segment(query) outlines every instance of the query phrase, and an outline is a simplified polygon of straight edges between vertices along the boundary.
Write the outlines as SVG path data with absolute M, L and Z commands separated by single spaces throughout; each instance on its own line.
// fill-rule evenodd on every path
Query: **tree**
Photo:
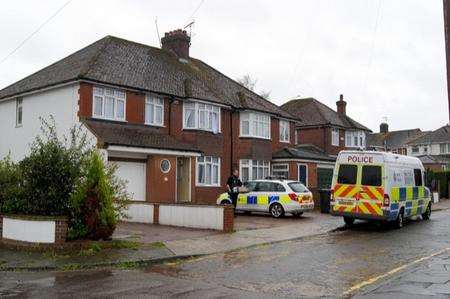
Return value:
M 257 84 L 257 79 L 252 79 L 252 77 L 248 74 L 246 74 L 241 77 L 236 79 L 236 80 L 239 84 L 252 91 L 255 92 L 256 82 Z M 259 92 L 257 92 L 261 97 L 262 97 L 268 100 L 270 97 L 271 91 L 267 91 L 263 90 Z

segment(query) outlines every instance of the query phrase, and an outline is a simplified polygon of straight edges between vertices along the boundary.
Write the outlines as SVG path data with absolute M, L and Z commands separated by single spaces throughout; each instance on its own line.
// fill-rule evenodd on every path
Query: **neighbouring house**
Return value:
M 305 183 L 309 188 L 313 190 L 330 187 L 333 169 L 337 155 L 341 150 L 350 149 L 365 148 L 366 142 L 366 136 L 371 130 L 349 117 L 346 113 L 346 103 L 341 95 L 339 101 L 336 102 L 337 108 L 337 112 L 314 98 L 295 99 L 289 101 L 281 106 L 284 110 L 289 112 L 301 120 L 296 126 L 295 133 L 295 147 L 282 150 L 274 154 L 273 167 L 279 168 L 278 164 L 284 164 L 290 171 L 290 178 L 299 180 Z
M 447 170 L 450 162 L 450 125 L 446 125 L 434 131 L 428 132 L 422 136 L 407 143 L 407 154 L 409 155 L 418 157 L 423 163 L 425 168 L 429 170 Z
M 161 40 L 162 48 L 157 48 L 111 36 L 106 37 L 39 71 L 7 87 L 0 91 L 0 158 L 10 154 L 15 161 L 26 156 L 29 144 L 39 132 L 40 123 L 39 117 L 53 116 L 60 133 L 67 133 L 73 125 L 80 124 L 87 128 L 90 140 L 100 149 L 110 162 L 118 164 L 118 175 L 128 181 L 128 189 L 134 200 L 161 203 L 189 202 L 214 204 L 219 193 L 224 192 L 227 178 L 235 167 L 240 169 L 242 180 L 263 178 L 269 176 L 273 154 L 287 147 L 294 147 L 296 117 L 241 85 L 202 61 L 190 56 L 190 37 L 185 31 L 177 30 L 165 34 Z
M 422 136 L 429 132 L 424 132 L 417 128 L 415 129 L 400 130 L 394 131 L 389 131 L 389 127 L 387 123 L 384 122 L 380 124 L 380 133 L 372 133 L 367 135 L 366 148 L 371 149 L 382 151 L 386 151 L 403 155 L 407 155 L 407 144 L 412 141 Z

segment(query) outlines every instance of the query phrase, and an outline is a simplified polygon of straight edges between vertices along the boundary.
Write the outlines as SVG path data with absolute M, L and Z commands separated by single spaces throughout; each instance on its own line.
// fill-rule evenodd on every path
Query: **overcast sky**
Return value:
M 160 46 L 154 23 L 157 16 L 160 34 L 181 27 L 191 20 L 195 10 L 191 55 L 204 61 L 234 79 L 248 73 L 257 80 L 256 90 L 271 91 L 271 101 L 281 104 L 295 97 L 314 97 L 335 109 L 335 102 L 342 92 L 347 102 L 347 113 L 353 118 L 377 132 L 380 123 L 386 116 L 392 130 L 418 127 L 424 130 L 436 129 L 448 122 L 448 117 L 442 0 L 311 0 L 271 1 L 213 0 L 169 1 L 74 0 L 0 66 L 0 89 L 107 35 L 112 35 L 155 46 Z M 3 1 L 0 11 L 0 61 L 62 6 L 67 0 L 26 1 Z

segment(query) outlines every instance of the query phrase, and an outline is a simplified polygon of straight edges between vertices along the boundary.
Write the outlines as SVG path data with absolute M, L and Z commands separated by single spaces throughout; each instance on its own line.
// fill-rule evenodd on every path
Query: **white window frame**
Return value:
M 269 114 L 254 112 L 246 111 L 242 111 L 244 112 L 240 112 L 240 137 L 246 137 L 263 139 L 270 140 L 271 138 L 271 117 Z M 248 129 L 249 127 L 248 133 L 243 133 L 243 123 L 248 121 Z M 259 128 L 258 125 L 267 125 L 267 136 L 264 132 L 264 127 Z M 258 134 L 258 130 L 262 130 L 262 134 Z M 254 131 L 256 127 L 256 132 Z
M 419 146 L 412 146 L 411 151 L 411 152 L 414 156 L 414 154 L 418 154 L 420 153 L 420 149 Z
M 271 175 L 275 177 L 276 177 L 275 172 L 287 172 L 288 175 L 287 176 L 285 179 L 289 179 L 290 172 L 289 169 L 289 164 L 285 163 L 273 163 L 271 167 L 272 171 Z M 286 168 L 285 170 L 274 170 L 274 167 L 277 167 L 282 166 Z
M 271 168 L 270 166 L 271 164 L 269 160 L 258 160 L 244 159 L 239 160 L 240 166 L 239 168 L 241 176 L 242 176 L 243 171 L 241 170 L 244 168 L 248 168 L 248 176 L 249 174 L 248 181 L 256 180 L 254 179 L 253 178 L 253 167 L 257 167 L 257 175 L 256 179 L 265 179 L 264 172 L 265 168 L 267 171 L 267 176 L 270 176 Z M 262 172 L 262 177 L 258 177 L 259 168 L 261 168 Z M 244 182 L 243 178 L 242 179 Z
M 221 185 L 221 161 L 220 157 L 206 156 L 200 156 L 202 157 L 197 157 L 196 162 L 196 186 L 205 187 L 220 187 Z M 203 165 L 204 167 L 205 183 L 200 182 L 200 178 L 199 173 L 200 165 Z M 210 182 L 212 183 L 206 183 L 207 179 L 206 178 L 206 169 L 207 165 L 210 165 L 211 169 L 211 175 Z M 217 183 L 213 183 L 212 176 L 213 178 L 213 170 L 214 166 L 218 166 Z M 214 159 L 217 159 L 217 162 L 214 162 Z M 199 161 L 202 160 L 204 161 Z
M 353 130 L 347 130 L 349 131 L 345 131 L 345 146 L 351 148 L 365 148 L 366 146 L 366 139 L 365 132 L 361 130 L 357 131 Z
M 439 146 L 439 153 L 441 154 L 445 154 L 450 153 L 450 143 L 440 143 Z M 445 151 L 442 151 L 442 148 L 440 147 L 444 146 Z
M 297 181 L 301 182 L 300 181 L 300 170 L 299 172 L 300 166 L 305 166 L 306 170 L 306 179 L 305 186 L 308 187 L 309 185 L 309 173 L 308 164 L 304 163 L 297 163 Z
M 294 130 L 295 134 L 295 138 L 294 142 L 295 140 L 295 145 L 298 145 L 299 143 L 299 138 L 300 130 Z
M 145 104 L 145 114 L 144 116 L 146 125 L 156 126 L 160 126 L 160 127 L 164 126 L 164 112 L 165 114 L 164 107 L 164 99 L 161 97 L 150 95 L 146 95 Z M 147 118 L 147 108 L 149 105 L 153 105 L 153 122 L 149 122 Z M 161 121 L 160 123 L 156 122 L 157 117 L 157 109 L 155 108 L 161 108 L 161 113 L 162 113 L 161 117 Z
M 94 86 L 93 90 L 92 107 L 92 117 L 94 118 L 111 120 L 116 121 L 126 121 L 126 92 L 123 90 L 113 88 L 98 86 Z M 113 111 L 113 117 L 107 117 L 105 112 L 106 110 L 106 104 L 107 98 L 112 99 L 114 104 Z M 96 114 L 96 99 L 98 98 L 102 100 L 101 114 Z M 123 102 L 123 117 L 118 117 L 117 108 L 119 102 Z
M 23 97 L 22 99 L 21 97 L 16 99 L 16 127 L 22 127 L 23 125 Z M 19 119 L 19 110 L 20 112 L 20 122 Z
M 215 133 L 221 133 L 221 107 L 216 105 L 193 101 L 187 101 L 183 103 L 183 130 L 201 130 Z M 187 125 L 186 111 L 187 105 L 193 105 L 194 115 L 194 126 L 191 127 Z M 214 114 L 218 115 L 217 116 L 217 131 L 215 132 L 214 127 L 211 120 Z M 200 116 L 203 112 L 205 115 L 204 125 L 201 124 Z M 209 127 L 208 123 L 211 123 L 211 127 Z
M 331 141 L 332 146 L 339 146 L 339 129 L 337 128 L 332 128 Z
M 279 128 L 280 142 L 290 143 L 290 122 L 286 120 L 281 120 L 280 118 L 279 123 Z M 282 132 L 285 130 L 286 130 L 286 132 Z

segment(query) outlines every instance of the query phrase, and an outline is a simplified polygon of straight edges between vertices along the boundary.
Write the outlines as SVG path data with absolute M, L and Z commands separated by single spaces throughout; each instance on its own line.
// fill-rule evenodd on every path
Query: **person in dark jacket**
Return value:
M 242 186 L 242 182 L 239 178 L 239 172 L 236 168 L 228 179 L 227 182 L 227 187 L 230 198 L 234 207 L 235 208 L 236 208 L 238 195 L 239 193 L 238 188 Z

